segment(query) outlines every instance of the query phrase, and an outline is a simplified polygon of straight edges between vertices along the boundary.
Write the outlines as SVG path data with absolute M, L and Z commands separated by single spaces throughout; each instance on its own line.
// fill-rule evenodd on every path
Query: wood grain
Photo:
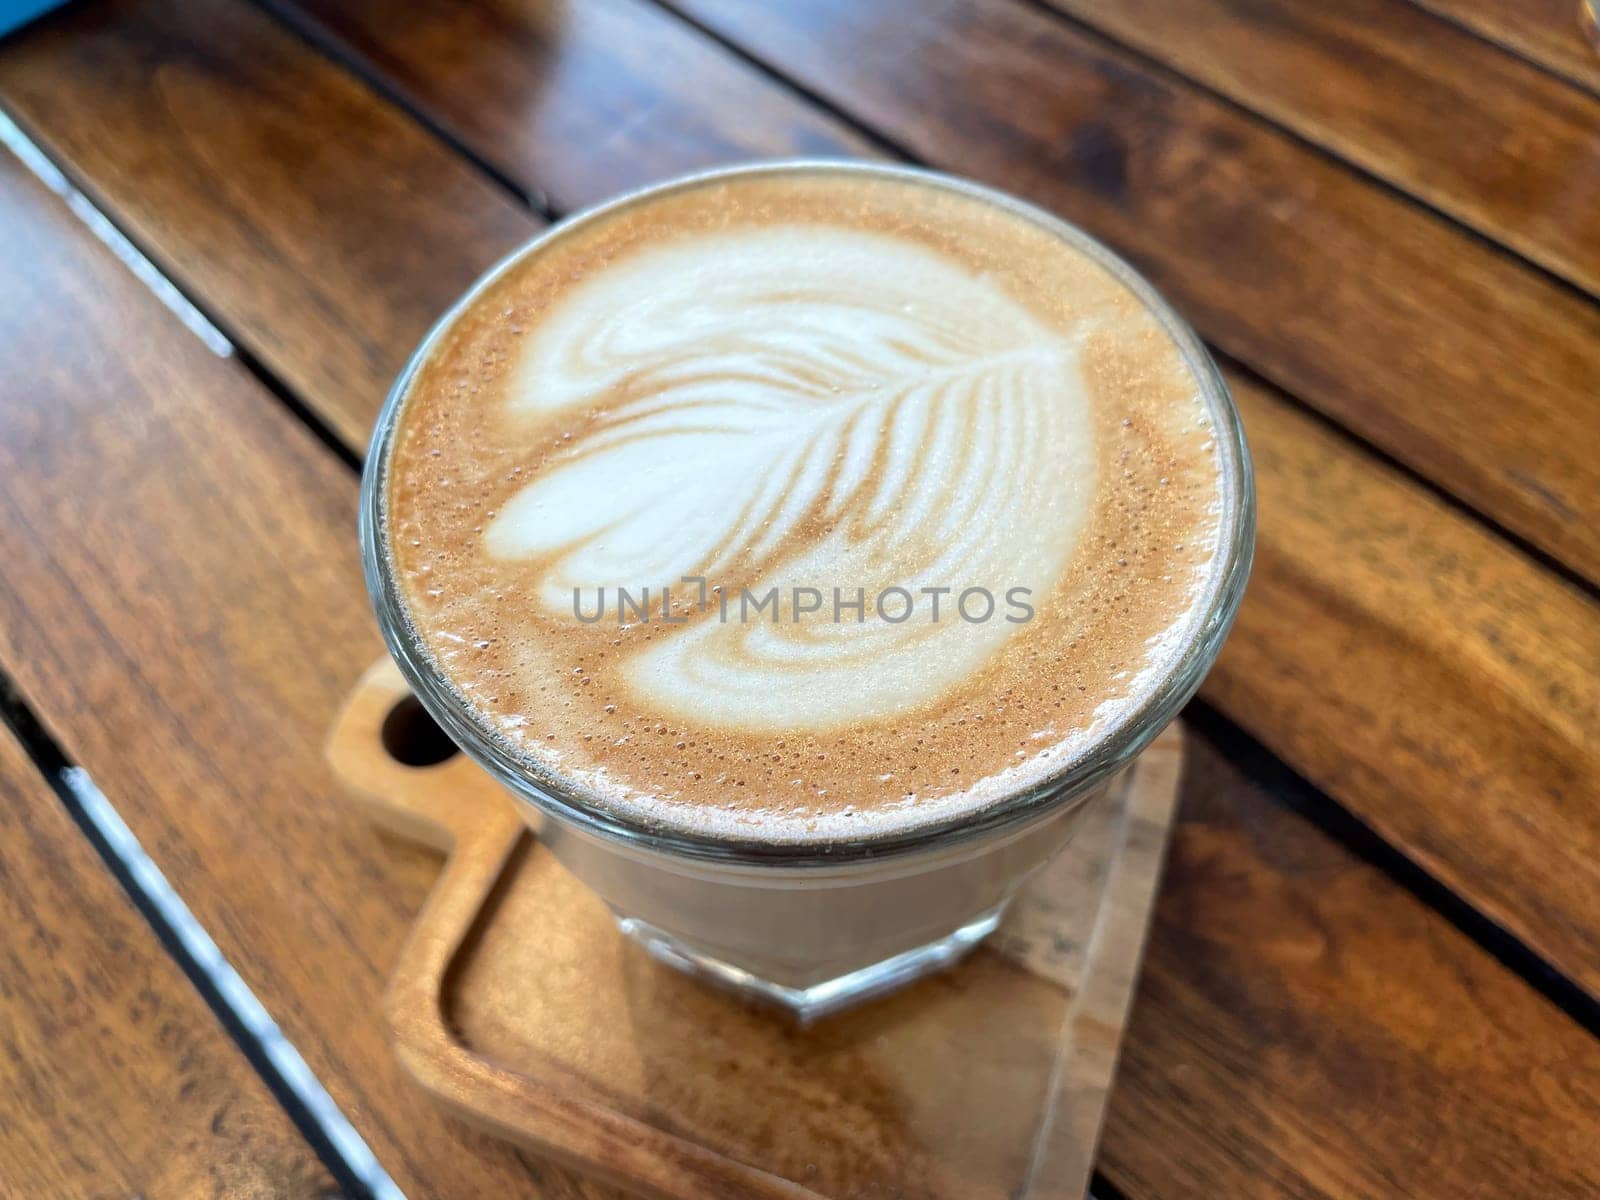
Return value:
M 333 1181 L 123 893 L 8 729 L 0 725 L 0 1092 L 6 1099 L 0 1126 L 0 1193 L 10 1196 L 51 1197 L 122 1194 L 151 1197 L 326 1197 Z
M 1216 345 L 1591 578 L 1600 580 L 1600 461 L 1583 449 L 1600 436 L 1600 306 L 1226 103 L 1152 70 L 1049 13 L 1009 0 L 949 0 L 933 7 L 918 0 L 803 0 L 779 6 L 749 6 L 734 0 L 670 0 L 678 7 L 904 144 L 932 164 L 997 183 L 1077 221 L 1131 255 Z
M 488 153 L 501 171 L 563 213 L 664 177 L 734 161 L 777 156 L 835 156 L 867 152 L 869 144 L 647 0 L 591 0 L 571 5 L 552 0 L 426 0 L 410 5 L 402 22 L 382 0 L 274 0 L 273 7 L 287 20 L 382 76 L 406 95 L 406 100 L 474 149 Z
M 393 847 L 376 849 L 362 829 L 327 812 L 328 784 L 308 760 L 338 697 L 360 670 L 350 646 L 367 655 L 374 645 L 359 596 L 350 528 L 353 492 L 290 422 L 256 411 L 271 401 L 220 365 L 203 369 L 196 384 L 155 376 L 153 387 L 118 379 L 99 391 L 70 376 L 3 419 L 52 431 L 29 439 L 35 456 L 6 460 L 0 490 L 27 466 L 28 497 L 6 499 L 14 512 L 25 503 L 33 524 L 3 523 L 15 593 L 0 598 L 0 655 L 33 664 L 27 675 L 56 727 L 113 773 L 136 805 L 141 835 L 196 882 L 193 902 L 324 1073 L 396 1175 L 443 1195 L 453 1186 L 511 1186 L 502 1152 L 452 1129 L 433 1130 L 430 1110 L 407 1095 L 381 1048 L 369 1044 L 378 975 L 397 948 L 405 917 L 425 892 L 432 865 Z M 1588 804 L 1570 792 L 1541 792 L 1548 780 L 1593 778 L 1587 750 L 1572 747 L 1570 729 L 1582 727 L 1593 693 L 1562 694 L 1567 676 L 1550 674 L 1547 658 L 1522 659 L 1518 647 L 1538 635 L 1552 594 L 1556 624 L 1588 621 L 1558 643 L 1582 652 L 1590 613 L 1544 573 L 1515 557 L 1415 486 L 1363 457 L 1337 435 L 1311 444 L 1334 464 L 1301 480 L 1268 474 L 1302 469 L 1292 452 L 1263 453 L 1280 432 L 1241 396 L 1263 466 L 1263 561 L 1310 562 L 1320 571 L 1262 569 L 1246 606 L 1234 644 L 1256 644 L 1270 665 L 1234 703 L 1260 697 L 1245 716 L 1255 730 L 1334 786 L 1370 819 L 1393 804 L 1427 827 L 1440 803 L 1470 818 L 1472 799 L 1454 793 L 1455 762 L 1472 761 L 1497 792 L 1522 806 L 1513 818 L 1486 820 L 1462 876 L 1499 852 L 1514 863 L 1572 821 L 1581 832 Z M 1314 1024 L 1274 1041 L 1275 1103 L 1305 1105 L 1276 1117 L 1327 1140 L 1318 1143 L 1421 1185 L 1436 1157 L 1481 1149 L 1429 1126 L 1383 1144 L 1364 1139 L 1368 1093 L 1347 1089 L 1348 1106 L 1334 1109 L 1290 1082 L 1336 1076 L 1348 1049 Z M 1560 917 L 1542 930 L 1552 873 L 1541 860 L 1538 871 L 1501 878 L 1511 925 L 1576 976 L 1592 961 L 1592 874 L 1556 896 Z M 1237 1060 L 1191 1056 L 1175 1085 L 1156 1079 L 1142 1103 L 1165 1111 L 1165 1129 L 1185 1130 L 1194 1113 L 1222 1112 L 1235 1096 Z M 1492 619 L 1478 618 L 1470 644 L 1494 662 L 1495 687 L 1480 692 L 1475 670 L 1450 667 L 1462 644 L 1429 636 L 1441 629 L 1455 636 L 1434 601 L 1471 587 L 1487 553 L 1499 586 L 1488 591 Z M 1207 1140 L 1156 1144 L 1127 1130 L 1119 1140 L 1123 1178 L 1163 1178 L 1163 1173 L 1226 1171 L 1215 1149 L 1178 1161 Z M 1343 544 L 1381 543 L 1385 555 L 1358 579 L 1387 572 L 1390 589 L 1366 598 L 1323 557 L 1329 505 L 1337 505 Z M 1202 1044 L 1249 1046 L 1252 1029 L 1228 1008 L 1227 992 L 1188 991 L 1185 1028 Z M 1566 707 L 1542 734 L 1559 759 L 1551 775 L 1524 775 L 1528 760 L 1503 739 L 1484 736 L 1510 711 L 1529 729 L 1550 701 Z M 1455 715 L 1433 741 L 1415 745 L 1406 777 L 1385 774 L 1389 730 L 1400 719 L 1447 701 Z M 1300 1170 L 1288 1154 L 1271 1156 L 1272 1176 L 1226 1175 L 1242 1195 L 1271 1185 L 1288 1194 L 1328 1194 L 1320 1158 Z M 315 177 L 295 186 L 318 189 L 327 207 L 359 214 L 370 199 L 362 171 L 343 173 L 339 156 L 323 155 Z M 158 742 L 183 750 L 160 767 L 126 761 L 125 747 L 152 737 L 147 720 L 106 720 L 119 703 L 142 715 L 153 695 L 159 702 Z M 1408 655 L 1365 674 L 1339 670 L 1336 659 L 1370 635 Z M 0 48 L 0 86 L 10 90 L 17 46 L 66 77 L 66 61 L 39 53 L 38 44 L 64 55 L 70 44 L 37 39 Z M 185 179 L 187 205 L 234 203 L 192 163 L 162 180 Z M 95 156 L 108 152 L 89 132 L 54 141 L 81 172 L 96 176 Z M 247 270 L 256 270 L 275 217 L 260 209 L 263 229 L 228 244 Z M 1468 1007 L 1459 1056 L 1471 1040 L 1492 1041 L 1527 1016 L 1519 1012 L 1505 1023 L 1476 1018 Z M 313 496 L 314 519 L 250 515 L 284 494 Z M 1339 920 L 1378 926 L 1397 894 L 1379 889 L 1376 899 L 1337 914 Z M 212 55 L 255 55 L 253 24 L 236 17 L 244 42 L 210 46 Z M 91 29 L 99 56 L 138 77 L 117 55 L 114 33 Z M 1293 874 L 1296 855 L 1285 853 L 1260 870 L 1263 881 Z M 260 99 L 233 112 L 234 120 L 276 119 L 270 103 Z M 1422 545 L 1443 536 L 1446 550 L 1436 557 L 1408 558 L 1407 537 Z M 1257 933 L 1271 948 L 1276 921 L 1294 916 L 1264 907 Z M 1237 818 L 1247 827 L 1221 843 L 1218 870 L 1225 870 L 1230 847 L 1248 843 L 1249 813 Z M 108 645 L 108 629 L 130 649 L 86 662 L 86 647 Z M 77 496 L 69 479 L 105 477 L 105 495 Z M 140 152 L 154 174 L 172 170 L 168 159 L 148 147 Z M 1356 939 L 1353 954 L 1393 952 L 1392 943 Z M 284 203 L 301 203 L 295 188 L 280 180 L 268 184 Z M 163 427 L 171 420 L 198 433 L 180 446 Z M 172 222 L 165 245 L 187 253 L 180 223 Z M 1495 651 L 1493 639 L 1506 627 L 1517 632 L 1509 652 Z M 148 567 L 131 563 L 117 535 L 149 557 Z M 217 139 L 209 152 L 227 169 L 230 139 Z M 77 426 L 96 433 L 101 407 L 113 419 L 97 439 L 85 439 Z M 1559 1104 L 1559 1084 L 1538 1090 L 1538 1105 Z M 105 402 L 108 393 L 138 398 L 131 412 Z M 1179 945 L 1204 942 L 1216 932 L 1197 927 Z M 87 8 L 110 27 L 121 10 Z M 377 239 L 398 236 L 395 227 L 369 222 Z M 246 500 L 217 507 L 216 500 L 242 487 Z M 134 470 L 129 460 L 170 464 L 166 470 Z M 30 85 L 43 90 L 53 74 L 39 67 Z M 296 67 L 291 79 L 316 84 L 317 73 Z M 1445 987 L 1424 965 L 1418 985 Z M 1302 895 L 1262 883 L 1260 896 Z M 329 244 L 314 240 L 303 261 L 313 261 Z M 1546 1011 L 1541 1001 L 1519 992 L 1532 1014 Z M 131 183 L 112 208 L 138 201 Z M 277 714 L 265 734 L 253 714 Z M 230 91 L 218 84 L 210 100 L 226 104 Z M 1227 969 L 1247 974 L 1256 968 L 1241 958 Z M 252 555 L 227 553 L 247 536 Z M 298 225 L 301 236 L 319 237 L 315 222 Z M 64 124 L 82 119 L 51 102 Z M 1471 1128 L 1491 1127 L 1500 1117 L 1484 1114 Z M 1541 1052 L 1536 1062 L 1558 1063 L 1561 1052 Z M 187 475 L 193 462 L 206 464 L 198 480 Z M 160 364 L 139 360 L 147 380 Z M 1181 957 L 1169 968 L 1175 979 L 1186 969 Z M 145 43 L 158 65 L 161 41 Z M 49 30 L 83 19 L 71 12 Z M 1295 996 L 1283 995 L 1284 1011 L 1292 1016 Z M 81 73 L 60 87 L 86 87 Z M 1250 955 L 1249 946 L 1229 946 L 1229 954 Z M 99 103 L 135 104 L 120 94 Z M 1283 405 L 1263 391 L 1261 405 Z M 60 360 L 81 372 L 71 352 Z M 406 1171 L 390 1159 L 407 1153 Z M 219 269 L 220 290 L 234 285 Z M 1313 832 L 1291 835 L 1316 844 Z M 314 117 L 317 96 L 304 100 Z
M 50 149 L 81 169 L 85 190 L 116 213 L 126 232 L 234 338 L 296 392 L 318 397 L 320 414 L 353 446 L 364 446 L 371 419 L 408 352 L 442 310 L 488 266 L 541 227 L 534 218 L 463 160 L 442 151 L 433 138 L 263 14 L 242 3 L 216 0 L 179 5 L 156 0 L 76 5 L 0 48 L 0 94 Z
M 1567 79 L 1600 95 L 1600 53 L 1584 32 L 1579 3 L 1572 0 L 1412 0 L 1420 6 L 1452 20 L 1486 38 L 1524 56 Z
M 1574 1200 L 1600 1194 L 1600 1170 L 1591 1115 L 1600 1101 L 1600 1067 L 1593 1038 L 1503 970 L 1433 911 L 1277 805 L 1203 740 L 1190 738 L 1181 812 L 1102 1145 L 1101 1170 L 1130 1197 L 1228 1197 L 1232 1200 L 1392 1200 L 1397 1196 L 1477 1200 L 1523 1195 Z
M 380 1012 L 383 982 L 437 869 L 430 855 L 385 844 L 338 799 L 319 749 L 344 693 L 381 649 L 360 584 L 355 535 L 355 476 L 234 361 L 215 357 L 9 155 L 0 155 L 0 345 L 7 347 L 6 401 L 0 408 L 0 663 L 68 754 L 88 770 L 408 1196 L 592 1195 L 566 1176 L 448 1120 L 404 1078 L 387 1043 Z
M 1260 532 L 1250 587 L 1233 633 L 1202 693 L 1415 860 L 1591 991 L 1600 991 L 1600 746 L 1591 732 L 1600 724 L 1600 605 L 1371 458 L 1352 452 L 1343 438 L 1235 371 L 1229 380 L 1250 434 L 1257 471 Z
M 1245 372 L 1230 374 L 1255 449 L 1261 498 L 1260 562 L 1231 644 L 1206 693 L 1263 741 L 1586 987 L 1600 989 L 1600 814 L 1584 798 L 1596 772 L 1596 749 L 1583 733 L 1600 714 L 1593 664 L 1600 661 L 1597 608 L 1405 479 L 1305 416 Z M 261 19 L 209 0 L 181 9 L 111 7 L 90 32 L 0 52 L 0 92 L 28 99 L 29 113 L 51 118 L 42 130 L 84 176 L 115 179 L 118 151 L 94 132 L 99 108 L 159 109 L 161 77 L 189 72 L 186 47 L 201 47 L 218 81 L 206 95 L 211 107 L 234 105 L 239 137 L 212 141 L 198 161 L 169 154 L 165 142 L 136 152 L 150 172 L 108 196 L 119 216 L 130 208 L 152 229 L 146 191 L 167 195 L 177 211 L 220 210 L 206 220 L 242 230 L 222 260 L 208 260 L 181 220 L 160 223 L 161 255 L 191 279 L 206 269 L 229 304 L 259 304 L 257 323 L 270 342 L 280 323 L 302 347 L 322 336 L 297 307 L 278 310 L 250 293 L 249 280 L 278 269 L 271 248 L 298 237 L 313 242 L 292 252 L 296 262 L 338 257 L 344 239 L 365 235 L 374 242 L 325 279 L 329 305 L 340 307 L 340 288 L 383 295 L 406 281 L 366 270 L 397 231 L 394 217 L 366 181 L 414 169 L 431 179 L 448 173 L 430 157 L 450 157 L 444 147 L 397 131 L 392 164 L 376 146 L 348 172 L 349 159 L 323 155 L 315 178 L 254 159 L 237 167 L 260 177 L 257 193 L 277 199 L 244 210 L 206 172 L 226 173 L 296 115 L 338 110 L 320 91 L 329 78 L 307 49 Z M 366 429 L 382 392 L 311 391 L 304 398 L 341 430 Z M 246 107 L 225 81 L 263 61 L 300 93 L 291 112 L 256 94 Z M 441 277 L 456 278 L 448 216 L 429 217 L 418 199 L 414 234 Z M 411 344 L 393 327 L 373 333 L 377 360 L 402 362 Z M 314 197 L 341 222 L 336 236 L 296 217 Z M 293 137 L 307 147 L 334 138 L 332 129 L 298 123 Z M 544 154 L 582 161 L 585 145 L 552 146 Z M 950 138 L 963 162 L 974 159 L 971 133 Z M 95 89 L 103 76 L 124 81 L 115 96 Z M 1009 172 L 1002 139 L 986 160 Z M 424 275 L 415 286 L 432 296 L 435 278 Z M 315 363 L 301 363 L 293 378 L 311 378 Z M 1594 405 L 1575 405 L 1575 420 L 1594 415 Z M 1024 44 L 1008 52 L 1028 59 L 1039 52 Z M 136 25 L 128 40 L 116 32 L 125 19 Z M 1413 359 L 1431 365 L 1434 354 L 1413 350 Z M 91 60 L 101 73 L 72 69 Z M 92 38 L 93 60 L 79 58 Z
M 1600 289 L 1600 97 L 1575 89 L 1539 68 L 1403 0 L 1347 0 L 1337 5 L 1301 0 L 1047 0 L 1051 4 L 1378 176 L 1594 294 Z
M 65 746 L 92 770 L 141 837 L 410 1195 L 575 1195 L 577 1187 L 556 1170 L 518 1163 L 504 1147 L 443 1118 L 401 1078 L 380 1032 L 380 985 L 433 878 L 436 859 L 378 839 L 339 804 L 320 760 L 320 744 L 341 699 L 378 648 L 358 582 L 353 536 L 354 479 L 230 363 L 211 358 L 48 201 L 3 174 L 5 261 L 29 264 L 6 291 L 5 344 L 31 348 L 12 362 L 15 401 L 0 409 L 0 546 L 10 585 L 0 593 L 0 656 Z M 1498 1159 L 1520 1162 L 1510 1137 L 1547 1128 L 1563 1153 L 1544 1156 L 1543 1172 L 1584 1170 L 1586 1145 L 1566 1146 L 1566 1095 L 1585 1096 L 1589 1043 L 1513 977 L 1464 942 L 1445 958 L 1428 957 L 1430 942 L 1447 935 L 1376 875 L 1327 916 L 1339 953 L 1306 953 L 1305 923 L 1322 893 L 1303 865 L 1329 861 L 1320 835 L 1257 798 L 1253 806 L 1209 808 L 1194 845 L 1214 875 L 1251 880 L 1249 939 L 1186 920 L 1185 912 L 1216 914 L 1189 898 L 1165 907 L 1161 978 L 1200 978 L 1139 1023 L 1157 1047 L 1131 1076 L 1136 1090 L 1106 1143 L 1120 1179 L 1157 1182 L 1133 1195 L 1183 1195 L 1160 1180 L 1216 1178 L 1216 1194 L 1328 1194 L 1322 1156 L 1300 1171 L 1291 1152 L 1315 1134 L 1320 1152 L 1419 1186 L 1446 1156 L 1511 1187 Z M 1382 1012 L 1361 1074 L 1327 1103 L 1305 1080 L 1340 1079 L 1352 1047 L 1315 1021 L 1296 1022 L 1300 994 L 1280 987 L 1285 961 L 1317 964 L 1315 979 L 1337 998 L 1346 972 L 1369 981 L 1404 961 L 1410 994 L 1448 1016 L 1437 1037 L 1443 1073 L 1427 1071 L 1428 1039 L 1413 1041 L 1405 1097 L 1422 1096 L 1430 1079 L 1457 1086 L 1481 1047 L 1509 1035 L 1540 1085 L 1509 1100 L 1496 1076 L 1492 1091 L 1440 1097 L 1439 1111 L 1476 1104 L 1468 1140 L 1432 1123 L 1432 1097 L 1401 1110 L 1384 1093 Z M 1256 1128 L 1259 1107 L 1234 1108 L 1241 1061 L 1208 1048 L 1250 1046 L 1266 1013 L 1276 1020 L 1269 1054 L 1247 1062 L 1257 1102 L 1290 1105 Z M 1365 933 L 1397 924 L 1424 932 L 1403 943 Z M 1228 980 L 1258 988 L 1253 1008 L 1237 1008 Z M 1248 858 L 1263 829 L 1275 831 L 1271 857 Z M 1192 1130 L 1196 1119 L 1228 1122 L 1221 1138 Z M 1464 972 L 1483 982 L 1466 994 L 1452 982 Z M 1274 1167 L 1270 1180 L 1251 1173 L 1262 1153 Z M 1393 1138 L 1370 1139 L 1376 1110 Z M 1172 1058 L 1174 1040 L 1209 1049 Z M 1245 1131 L 1253 1158 L 1229 1157 Z M 1480 992 L 1491 995 L 1489 1006 L 1459 1002 Z

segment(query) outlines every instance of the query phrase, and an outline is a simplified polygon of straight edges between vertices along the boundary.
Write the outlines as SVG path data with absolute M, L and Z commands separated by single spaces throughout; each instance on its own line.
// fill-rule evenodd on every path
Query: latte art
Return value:
M 483 538 L 491 558 L 529 563 L 529 592 L 550 618 L 569 615 L 575 592 L 608 588 L 659 594 L 685 578 L 708 579 L 759 594 L 817 585 L 873 595 L 972 585 L 1041 594 L 1051 589 L 1072 551 L 1094 488 L 1093 436 L 1075 336 L 1052 333 L 995 287 L 926 251 L 872 233 L 782 227 L 705 236 L 644 253 L 576 289 L 534 337 L 509 377 L 508 409 L 539 417 L 598 408 L 599 415 L 494 517 Z M 827 605 L 798 619 L 727 623 L 701 613 L 626 659 L 621 672 L 637 701 L 718 726 L 761 731 L 825 729 L 927 706 L 977 670 L 1014 628 L 1006 622 L 834 620 Z
M 799 842 L 870 836 L 973 811 L 1061 770 L 1132 717 L 1190 641 L 1215 592 L 1222 490 L 1212 414 L 1192 367 L 1157 317 L 1100 262 L 1026 216 L 934 182 L 819 168 L 686 184 L 576 223 L 519 257 L 450 321 L 406 386 L 390 449 L 382 534 L 414 633 L 471 718 L 547 785 L 580 802 L 716 836 Z

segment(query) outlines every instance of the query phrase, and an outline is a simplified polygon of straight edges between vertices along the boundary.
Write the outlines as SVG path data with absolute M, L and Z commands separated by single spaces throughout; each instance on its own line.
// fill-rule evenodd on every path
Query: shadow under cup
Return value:
M 367 584 L 389 650 L 418 699 L 453 741 L 509 791 L 554 856 L 607 903 L 622 929 L 663 962 L 782 1006 L 806 1021 L 887 991 L 957 960 L 997 926 L 1009 901 L 1030 875 L 1067 846 L 1091 806 L 1126 785 L 1129 766 L 1191 697 L 1218 654 L 1243 592 L 1254 544 L 1254 495 L 1249 459 L 1236 411 L 1215 366 L 1196 335 L 1128 264 L 1078 228 L 1005 195 L 966 181 L 905 168 L 813 161 L 789 161 L 706 172 L 633 193 L 559 225 L 494 267 L 430 332 L 397 380 L 380 415 L 363 477 L 360 537 Z M 714 178 L 795 171 L 884 175 L 955 189 L 1041 227 L 1095 261 L 1130 289 L 1165 327 L 1198 381 L 1215 423 L 1223 493 L 1218 563 L 1200 621 L 1140 710 L 1060 773 L 973 812 L 928 825 L 826 845 L 736 840 L 656 826 L 596 805 L 516 754 L 443 678 L 409 622 L 387 547 L 385 496 L 397 418 L 409 383 L 445 331 L 488 285 L 526 254 L 596 216 Z

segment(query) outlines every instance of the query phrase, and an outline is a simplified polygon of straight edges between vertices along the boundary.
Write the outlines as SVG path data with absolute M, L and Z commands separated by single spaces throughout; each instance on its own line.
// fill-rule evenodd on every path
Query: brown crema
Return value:
M 581 803 L 695 833 L 780 842 L 824 841 L 905 830 L 990 805 L 1069 766 L 1126 722 L 1186 649 L 1218 586 L 1224 487 L 1212 413 L 1194 369 L 1156 315 L 1102 265 L 1024 212 L 934 180 L 818 168 L 696 181 L 612 207 L 551 235 L 500 272 L 441 331 L 407 386 L 392 442 L 381 530 L 410 624 L 438 670 L 490 734 L 542 779 Z M 944 621 L 962 589 L 981 585 L 997 600 L 989 622 L 932 623 L 917 584 L 946 586 Z M 599 588 L 650 589 L 650 618 L 578 620 L 567 591 L 591 617 Z M 700 254 L 707 282 L 647 297 L 615 318 L 607 280 L 677 282 Z M 739 622 L 739 589 L 781 589 L 779 618 Z M 896 584 L 913 593 L 913 618 L 885 629 L 872 598 Z M 866 598 L 866 621 L 830 622 L 834 586 Z M 822 611 L 795 622 L 789 588 L 821 590 Z M 657 574 L 610 569 L 635 540 Z M 1007 589 L 1025 583 L 1031 619 L 1008 622 Z M 709 605 L 678 574 L 708 577 Z M 718 595 L 730 597 L 731 624 L 719 623 Z

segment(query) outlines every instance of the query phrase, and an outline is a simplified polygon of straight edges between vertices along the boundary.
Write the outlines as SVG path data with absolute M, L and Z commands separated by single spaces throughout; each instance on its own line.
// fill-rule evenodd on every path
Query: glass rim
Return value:
M 1254 551 L 1255 507 L 1252 466 L 1240 419 L 1226 384 L 1205 346 L 1190 326 L 1132 265 L 1083 229 L 1028 202 L 970 180 L 923 168 L 820 158 L 791 158 L 713 168 L 641 187 L 558 221 L 496 262 L 435 322 L 400 371 L 379 413 L 364 465 L 360 499 L 360 543 L 367 590 L 389 651 L 417 698 L 457 745 L 503 786 L 548 816 L 608 841 L 702 862 L 771 867 L 828 866 L 938 849 L 1019 828 L 1082 795 L 1135 759 L 1191 698 L 1217 657 L 1240 603 Z M 724 837 L 653 822 L 588 799 L 510 745 L 448 682 L 412 624 L 387 546 L 387 483 L 395 431 L 411 382 L 451 326 L 504 274 L 554 240 L 635 204 L 723 179 L 827 171 L 896 178 L 947 189 L 1001 207 L 1083 252 L 1125 286 L 1157 318 L 1194 374 L 1213 420 L 1215 444 L 1222 464 L 1224 512 L 1219 536 L 1222 564 L 1211 575 L 1202 615 L 1186 631 L 1187 643 L 1137 709 L 1125 716 L 1087 752 L 1052 774 L 974 811 L 845 841 L 767 841 Z

